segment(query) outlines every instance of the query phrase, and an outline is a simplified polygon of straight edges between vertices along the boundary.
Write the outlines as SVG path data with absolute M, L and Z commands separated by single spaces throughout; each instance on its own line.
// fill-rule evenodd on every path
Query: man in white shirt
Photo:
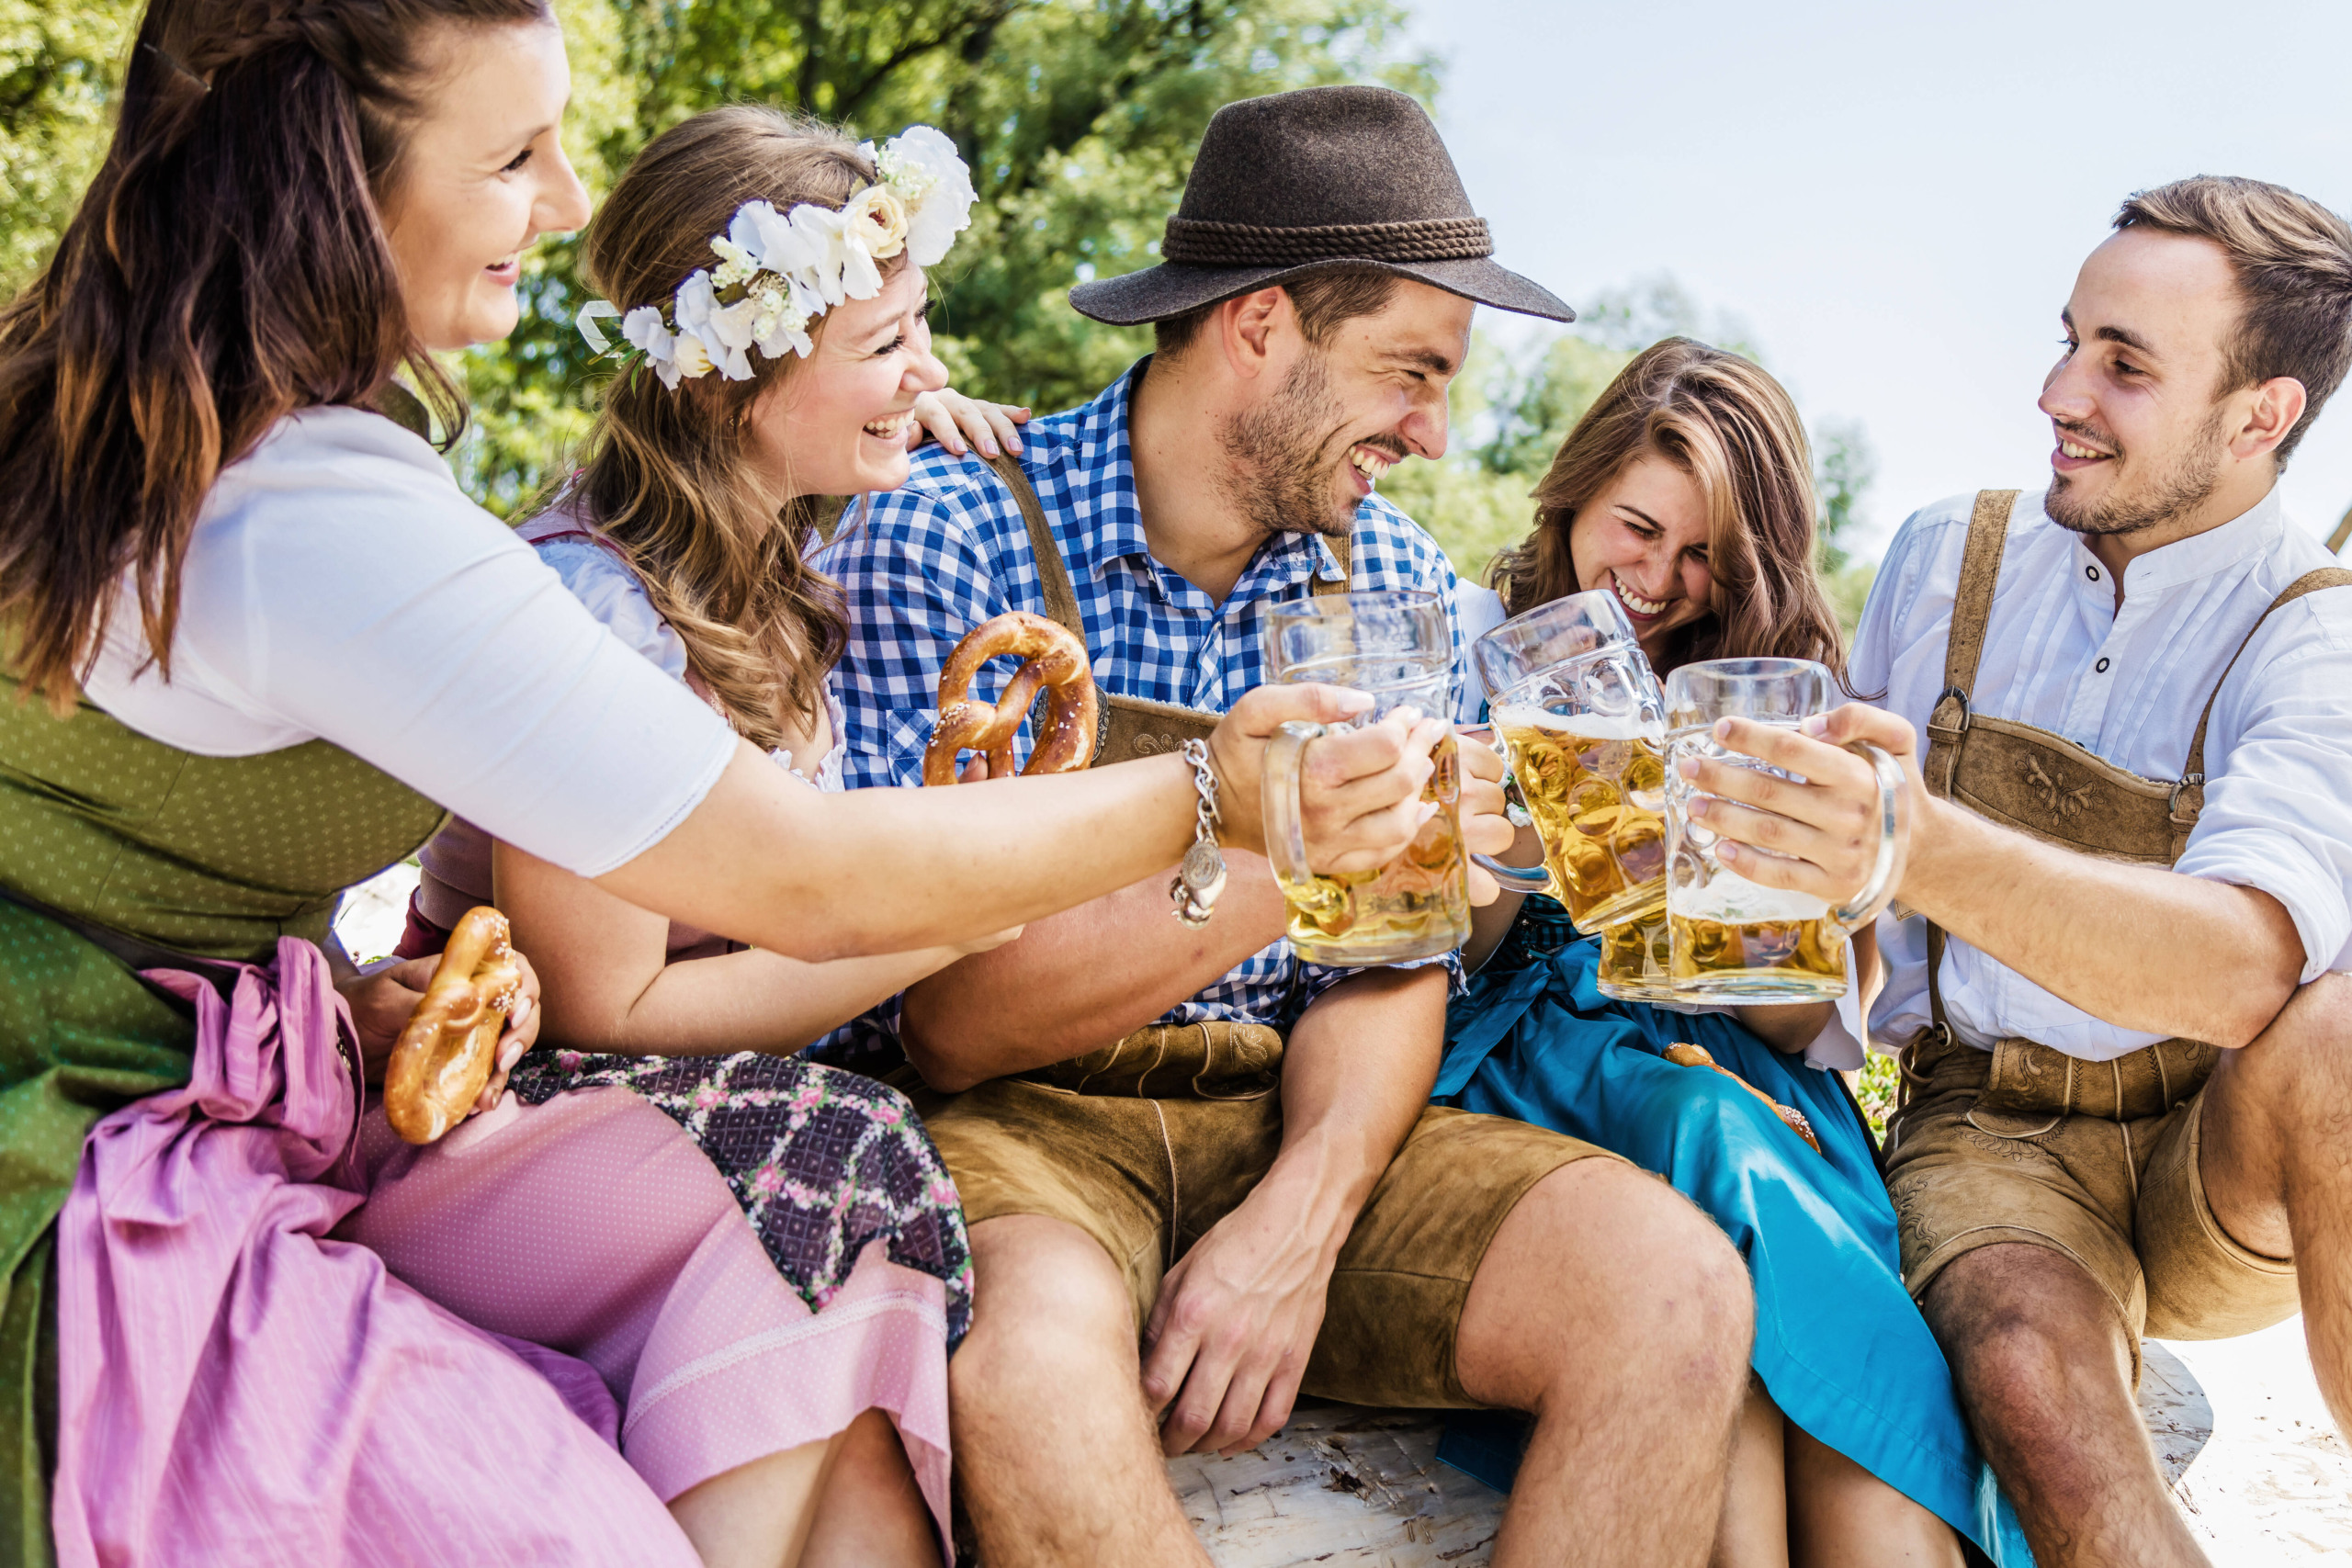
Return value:
M 1875 1037 L 1902 1048 L 1905 1091 L 1887 1154 L 1908 1283 L 1950 1354 L 1982 1444 L 2018 1505 L 2042 1563 L 2203 1564 L 2159 1477 L 2132 1399 L 2141 1334 L 2227 1337 L 2303 1313 L 2316 1371 L 2339 1422 L 2352 1428 L 2352 575 L 2278 509 L 2276 476 L 2352 360 L 2352 229 L 2316 203 L 2256 181 L 2199 177 L 2132 197 L 2080 273 L 2064 315 L 2066 346 L 2040 399 L 2058 438 L 2047 492 L 1956 498 L 1908 520 L 1878 578 L 1851 661 L 1856 689 L 1885 694 L 1807 725 L 1811 737 L 1730 721 L 1720 736 L 1809 782 L 1706 764 L 1695 774 L 1745 875 L 1840 899 L 1865 882 L 1881 804 L 1869 764 L 1838 745 L 1875 743 L 1902 763 L 1908 844 L 1894 906 L 1878 925 L 1889 978 L 1871 1017 Z

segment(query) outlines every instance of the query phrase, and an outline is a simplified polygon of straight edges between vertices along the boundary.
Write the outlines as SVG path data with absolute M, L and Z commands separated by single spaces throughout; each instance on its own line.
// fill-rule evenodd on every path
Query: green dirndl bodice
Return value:
M 439 807 L 373 766 L 322 740 L 245 758 L 204 758 L 142 737 L 86 703 L 62 720 L 0 674 L 0 887 L 74 918 L 181 953 L 252 963 L 269 962 L 280 936 L 323 940 L 340 891 L 413 852 L 447 818 Z M 0 901 L 0 1561 L 48 1562 L 47 1483 L 39 1435 L 56 1386 L 45 1282 L 51 1223 L 72 1187 L 85 1137 L 100 1118 L 130 1100 L 185 1081 L 194 1038 L 190 1019 L 139 982 L 122 961 L 57 920 Z

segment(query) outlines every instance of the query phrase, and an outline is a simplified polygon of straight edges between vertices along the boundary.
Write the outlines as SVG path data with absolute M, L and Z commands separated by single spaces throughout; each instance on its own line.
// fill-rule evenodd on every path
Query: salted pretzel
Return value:
M 992 777 L 1008 776 L 1012 771 L 1012 740 L 1040 686 L 1046 691 L 1047 715 L 1023 775 L 1074 771 L 1089 764 L 1096 743 L 1101 705 L 1083 643 L 1062 625 L 1041 615 L 1017 610 L 992 618 L 965 635 L 942 671 L 938 691 L 938 718 L 924 756 L 923 777 L 926 785 L 953 784 L 959 752 L 967 749 L 985 754 Z M 1024 660 L 993 705 L 968 696 L 973 676 L 985 661 L 1004 654 Z
M 1666 1047 L 1664 1054 L 1667 1060 L 1686 1066 L 1705 1066 L 1724 1075 L 1770 1107 L 1777 1116 L 1818 1153 L 1823 1151 L 1806 1116 L 1799 1111 L 1779 1103 L 1736 1073 L 1715 1062 L 1709 1052 L 1698 1045 L 1686 1043 L 1675 1043 Z
M 467 911 L 455 928 L 427 988 L 396 1043 L 387 1067 L 383 1099 L 388 1120 L 403 1139 L 417 1145 L 434 1142 L 462 1120 L 490 1078 L 505 1021 L 521 997 L 521 972 L 511 945 L 508 920 L 496 908 L 482 905 Z

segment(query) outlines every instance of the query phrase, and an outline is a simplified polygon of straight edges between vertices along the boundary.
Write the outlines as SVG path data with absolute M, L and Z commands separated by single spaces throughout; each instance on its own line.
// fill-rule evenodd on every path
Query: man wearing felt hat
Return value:
M 1165 1480 L 1161 1454 L 1251 1447 L 1283 1426 L 1299 1392 L 1374 1404 L 1514 1407 L 1538 1417 L 1493 1561 L 1700 1563 L 1715 1531 L 1730 1427 L 1745 1382 L 1750 1305 L 1744 1266 L 1720 1233 L 1668 1187 L 1610 1155 L 1542 1128 L 1428 1106 L 1454 962 L 1337 970 L 1301 963 L 1283 942 L 1284 904 L 1264 862 L 1236 854 L 1209 919 L 1172 922 L 1167 874 L 1048 921 L 911 987 L 890 1023 L 924 1083 L 915 1096 L 958 1184 L 971 1225 L 978 1314 L 951 1371 L 960 1483 L 988 1564 L 1204 1562 Z M 1453 590 L 1443 553 L 1376 488 L 1395 462 L 1444 453 L 1448 386 L 1465 356 L 1475 303 L 1564 321 L 1573 312 L 1545 289 L 1499 266 L 1433 126 L 1412 99 L 1381 88 L 1335 86 L 1229 104 L 1211 121 L 1157 267 L 1074 288 L 1073 307 L 1103 321 L 1154 324 L 1158 349 L 1085 407 L 1031 424 L 1016 457 L 928 453 L 828 559 L 853 607 L 842 679 L 853 784 L 918 784 L 940 668 L 965 630 L 1010 609 L 1051 615 L 1085 639 L 1110 715 L 1102 764 L 1182 746 L 1263 675 L 1260 606 L 1337 590 Z M 1464 784 L 1464 840 L 1492 851 L 1510 837 L 1492 776 Z

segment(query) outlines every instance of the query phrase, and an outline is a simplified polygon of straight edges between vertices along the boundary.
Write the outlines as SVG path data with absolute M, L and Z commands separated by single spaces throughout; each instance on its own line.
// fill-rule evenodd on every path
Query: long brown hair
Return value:
M 1815 660 L 1843 674 L 1842 639 L 1815 569 L 1815 504 L 1809 445 L 1793 402 L 1776 380 L 1748 359 L 1684 338 L 1667 338 L 1644 351 L 1626 366 L 1571 430 L 1538 488 L 1534 530 L 1523 543 L 1496 558 L 1488 577 L 1514 615 L 1580 590 L 1570 549 L 1570 532 L 1579 511 L 1636 457 L 1656 454 L 1694 479 L 1707 506 L 1713 592 L 1709 613 L 1681 629 L 1661 671 L 1684 662 L 1721 657 L 1791 657 Z
M 847 644 L 847 616 L 839 587 L 802 558 L 814 512 L 806 497 L 779 512 L 757 484 L 750 422 L 753 403 L 802 362 L 754 355 L 750 381 L 707 374 L 668 389 L 642 365 L 607 383 L 574 494 L 594 525 L 627 556 L 654 606 L 684 643 L 690 666 L 744 737 L 765 749 L 777 746 L 790 719 L 812 720 L 821 707 L 824 679 Z M 586 259 L 593 282 L 620 310 L 666 303 L 692 272 L 717 264 L 709 245 L 744 202 L 764 198 L 784 213 L 803 202 L 836 210 L 878 176 L 869 161 L 835 127 L 755 106 L 734 106 L 696 115 L 653 140 L 625 172 L 587 232 Z
M 550 21 L 545 0 L 152 0 L 127 67 L 119 123 L 103 164 L 43 275 L 0 315 L 0 612 L 13 637 L 17 675 L 63 714 L 97 648 L 119 578 L 132 569 L 146 644 L 167 677 L 184 558 L 199 508 L 217 477 L 288 412 L 311 405 L 369 403 L 404 364 L 451 432 L 462 419 L 461 400 L 411 333 L 380 210 L 398 168 L 429 29 L 441 25 Z

